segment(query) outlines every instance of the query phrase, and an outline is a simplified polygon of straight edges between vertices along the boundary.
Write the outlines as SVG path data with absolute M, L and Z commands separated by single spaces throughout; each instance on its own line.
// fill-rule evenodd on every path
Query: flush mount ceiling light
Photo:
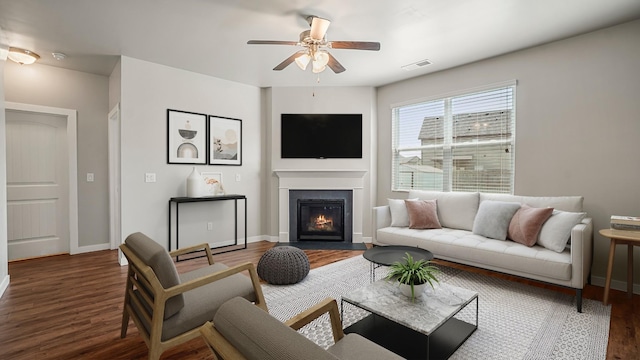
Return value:
M 22 65 L 25 64 L 32 64 L 41 57 L 32 51 L 14 47 L 10 47 L 7 57 L 11 60 Z
M 380 43 L 376 42 L 350 41 L 328 41 L 326 38 L 326 33 L 331 21 L 315 16 L 308 16 L 306 18 L 311 28 L 302 32 L 299 37 L 299 41 L 256 40 L 251 40 L 246 43 L 251 44 L 276 45 L 292 45 L 305 48 L 293 54 L 276 66 L 273 70 L 279 71 L 282 70 L 295 61 L 300 69 L 305 70 L 311 61 L 312 73 L 319 73 L 323 71 L 328 67 L 335 73 L 345 72 L 345 68 L 325 49 L 343 49 L 366 50 L 378 51 L 380 48 Z

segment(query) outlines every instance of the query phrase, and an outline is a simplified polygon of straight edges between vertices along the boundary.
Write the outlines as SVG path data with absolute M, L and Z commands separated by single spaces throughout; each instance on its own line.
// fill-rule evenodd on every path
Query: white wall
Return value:
M 5 119 L 4 72 L 6 58 L 8 46 L 0 42 L 0 298 L 9 285 L 8 262 L 7 220 L 6 173 L 6 162 Z M 3 31 L 0 27 L 0 41 L 4 38 Z
M 640 151 L 640 70 L 640 20 L 618 26 L 445 71 L 384 86 L 378 89 L 378 109 L 379 127 L 377 204 L 385 204 L 387 197 L 403 197 L 407 194 L 391 193 L 391 104 L 462 90 L 517 78 L 517 108 L 515 193 L 522 195 L 584 195 L 584 209 L 594 219 L 595 230 L 609 227 L 609 218 L 611 214 L 640 215 L 640 168 L 638 158 Z M 593 275 L 597 284 L 605 276 L 609 241 L 596 233 L 594 241 L 594 254 Z M 616 254 L 614 280 L 626 281 L 626 247 L 619 247 Z M 635 280 L 640 278 L 640 262 L 635 261 Z M 640 254 L 640 247 L 635 247 L 636 259 Z
M 111 110 L 120 102 L 121 98 L 121 61 L 119 60 L 113 70 L 109 78 L 109 102 L 108 108 Z
M 194 165 L 176 164 L 167 164 L 167 109 L 172 109 L 242 119 L 242 166 L 198 165 L 199 171 L 222 172 L 225 190 L 229 194 L 242 194 L 248 197 L 248 235 L 251 239 L 262 234 L 261 219 L 265 205 L 261 196 L 262 179 L 263 126 L 260 108 L 261 100 L 259 88 L 122 56 L 121 61 L 121 96 L 122 230 L 123 239 L 131 233 L 140 231 L 162 244 L 167 244 L 168 234 L 168 200 L 172 197 L 186 196 L 186 180 Z M 184 213 L 181 205 L 181 230 L 194 226 L 205 231 L 196 236 L 181 236 L 180 245 L 210 241 L 209 235 L 228 238 L 233 216 L 227 207 L 221 210 L 216 205 L 206 206 L 195 205 L 191 213 Z M 206 212 L 215 217 L 204 221 L 224 220 L 228 225 L 213 232 L 206 232 L 206 225 L 201 218 L 194 218 Z M 145 183 L 145 173 L 156 173 L 156 183 Z M 241 181 L 235 181 L 236 174 L 240 175 Z
M 37 64 L 25 66 L 10 61 L 6 63 L 4 74 L 5 101 L 77 110 L 78 212 L 78 247 L 98 248 L 109 243 L 108 180 L 107 128 L 108 102 L 108 77 Z M 95 182 L 86 182 L 86 173 L 94 173 Z
M 269 209 L 266 213 L 270 215 L 269 226 L 269 235 L 278 236 L 278 179 L 272 170 L 289 169 L 324 169 L 367 170 L 368 172 L 363 179 L 364 185 L 364 193 L 363 236 L 370 237 L 371 229 L 371 209 L 374 190 L 371 185 L 371 165 L 375 156 L 373 136 L 377 122 L 375 110 L 376 91 L 371 87 L 279 87 L 270 89 L 265 95 L 270 101 L 267 105 L 269 112 L 266 119 L 269 142 L 267 149 L 270 153 L 267 176 L 271 185 L 269 197 Z M 281 113 L 361 113 L 363 117 L 363 159 L 281 159 L 280 154 L 280 117 Z

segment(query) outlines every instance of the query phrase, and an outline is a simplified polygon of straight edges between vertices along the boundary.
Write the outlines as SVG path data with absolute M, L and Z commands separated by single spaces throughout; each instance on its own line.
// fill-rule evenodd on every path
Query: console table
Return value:
M 174 197 L 169 199 L 169 225 L 168 250 L 171 251 L 172 237 L 172 226 L 173 210 L 175 207 L 175 217 L 176 229 L 175 233 L 176 245 L 177 250 L 179 247 L 179 210 L 181 205 L 192 203 L 226 201 L 234 201 L 234 233 L 235 243 L 232 245 L 226 245 L 214 248 L 215 249 L 238 245 L 238 200 L 244 200 L 244 246 L 224 251 L 216 252 L 221 253 L 243 249 L 247 249 L 247 199 L 245 195 L 222 195 L 220 196 L 192 197 Z

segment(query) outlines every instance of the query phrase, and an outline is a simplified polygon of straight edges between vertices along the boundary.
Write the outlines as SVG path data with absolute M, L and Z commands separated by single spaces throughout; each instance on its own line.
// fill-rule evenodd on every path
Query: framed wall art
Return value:
M 203 114 L 167 109 L 167 162 L 170 164 L 207 164 L 208 142 L 207 115 Z
M 242 120 L 238 119 L 228 118 L 209 115 L 209 160 L 209 164 L 216 165 L 242 165 Z

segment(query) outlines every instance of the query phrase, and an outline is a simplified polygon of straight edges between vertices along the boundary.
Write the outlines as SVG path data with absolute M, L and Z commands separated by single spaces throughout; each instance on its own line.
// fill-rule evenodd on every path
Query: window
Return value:
M 408 190 L 412 189 L 450 191 L 472 191 L 498 193 L 513 193 L 514 172 L 515 110 L 515 82 L 505 86 L 417 103 L 392 107 L 392 184 L 393 190 Z

